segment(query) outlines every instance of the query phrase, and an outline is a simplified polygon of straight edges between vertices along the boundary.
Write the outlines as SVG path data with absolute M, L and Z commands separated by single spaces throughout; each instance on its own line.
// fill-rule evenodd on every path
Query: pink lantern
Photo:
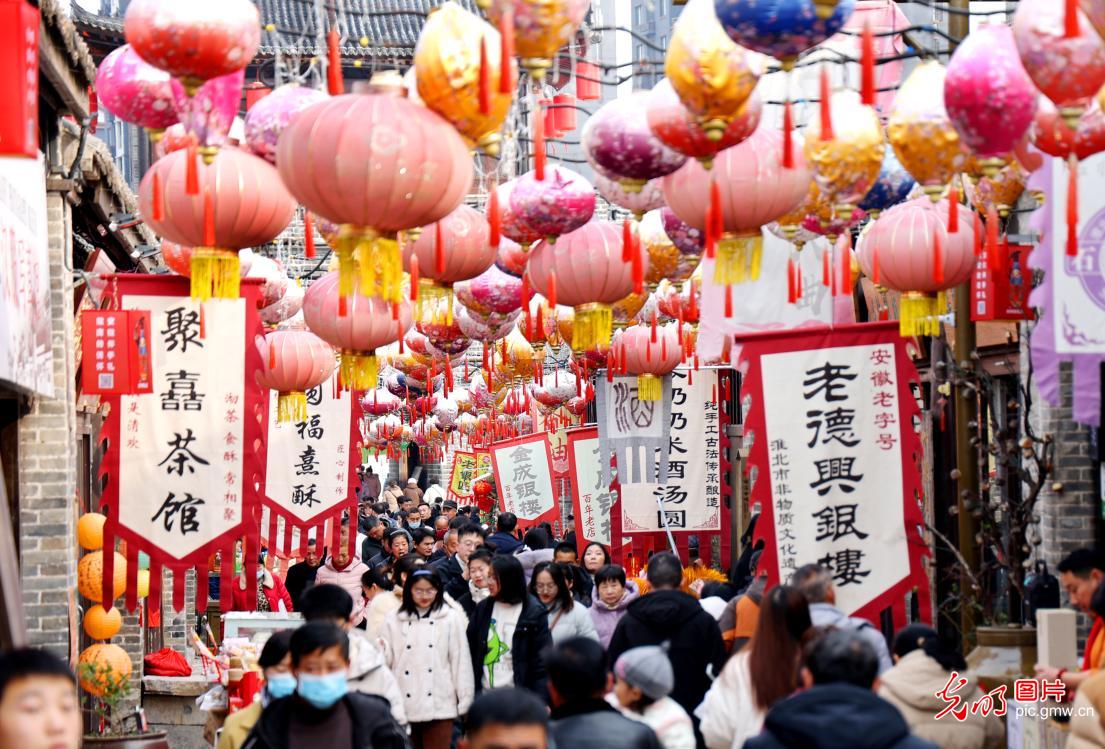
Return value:
M 1090 24 L 1085 15 L 1079 10 L 1078 36 L 1066 36 L 1066 3 L 1053 0 L 1021 0 L 1014 15 L 1012 28 L 1016 46 L 1025 70 L 1038 89 L 1058 107 L 1069 127 L 1073 127 L 1093 96 L 1105 85 L 1105 43 Z
M 549 300 L 550 305 L 565 304 L 575 308 L 572 339 L 573 351 L 583 351 L 609 345 L 613 322 L 611 305 L 634 291 L 633 264 L 623 261 L 622 229 L 619 225 L 606 221 L 592 221 L 552 242 L 542 241 L 532 251 L 528 267 L 529 275 L 534 288 Z M 647 275 L 648 258 L 642 255 L 643 274 Z
M 158 158 L 178 150 L 183 150 L 192 146 L 198 146 L 198 142 L 195 136 L 187 131 L 181 123 L 177 122 L 165 129 L 160 138 L 155 144 L 155 153 Z
M 696 161 L 689 161 L 677 172 L 664 178 L 663 187 L 668 205 L 681 220 L 695 229 L 706 230 L 708 208 L 711 204 L 712 185 L 716 185 L 723 234 L 718 241 L 714 281 L 720 284 L 738 283 L 758 278 L 762 244 L 761 228 L 798 207 L 806 197 L 812 175 L 807 166 L 800 148 L 794 148 L 794 168 L 788 169 L 782 166 L 783 134 L 773 127 L 761 126 L 745 141 L 720 153 L 710 173 Z
M 268 326 L 275 326 L 288 320 L 300 312 L 305 294 L 304 288 L 298 283 L 294 283 L 289 280 L 282 296 L 276 301 L 260 309 L 259 314 L 263 323 Z
M 185 277 L 190 276 L 190 263 L 192 252 L 192 248 L 182 246 L 172 242 L 163 240 L 161 247 L 162 258 L 167 266 L 175 273 Z
M 258 303 L 260 308 L 264 308 L 276 303 L 282 298 L 291 282 L 281 264 L 276 260 L 250 252 L 246 253 L 252 259 L 248 271 L 242 271 L 242 277 L 257 278 L 262 279 L 261 296 Z
M 103 59 L 97 72 L 95 86 L 100 104 L 117 117 L 127 122 L 146 128 L 155 139 L 167 128 L 179 120 L 174 106 L 169 74 L 154 67 L 140 58 L 130 45 L 124 45 L 114 50 Z
M 496 257 L 495 266 L 500 270 L 509 275 L 520 278 L 524 275 L 528 261 L 528 245 L 524 247 L 504 237 L 500 239 L 500 246 Z
M 599 194 L 610 203 L 630 211 L 640 220 L 645 213 L 663 207 L 665 203 L 661 179 L 654 179 L 646 182 L 635 191 L 627 191 L 621 182 L 596 173 L 595 186 Z
M 1001 167 L 1031 125 L 1036 105 L 1037 91 L 1024 69 L 1018 56 L 1012 30 L 1004 24 L 986 24 L 972 32 L 953 54 L 947 68 L 944 93 L 948 114 L 963 142 L 975 155 L 984 158 L 980 165 L 988 172 Z
M 492 312 L 506 314 L 519 310 L 522 302 L 522 281 L 520 277 L 505 273 L 494 265 L 475 278 L 456 284 L 454 290 L 459 301 L 470 309 L 484 313 Z
M 360 402 L 362 410 L 368 417 L 381 417 L 397 412 L 401 405 L 401 401 L 384 388 L 377 388 L 369 392 L 365 393 Z
M 278 87 L 250 108 L 245 119 L 245 141 L 251 152 L 275 164 L 277 146 L 280 135 L 296 115 L 304 109 L 327 98 L 327 94 L 321 91 L 296 84 L 286 84 Z
M 900 319 L 902 336 L 936 335 L 939 330 L 938 316 L 947 310 L 942 291 L 969 280 L 975 265 L 973 224 L 960 220 L 957 232 L 947 232 L 948 202 L 944 200 L 937 204 L 924 197 L 897 205 L 883 212 L 860 237 L 857 255 L 861 269 L 876 284 L 903 292 L 900 305 Z
M 258 341 L 258 348 L 266 364 L 258 378 L 259 385 L 278 392 L 277 421 L 281 423 L 305 421 L 307 417 L 307 401 L 306 392 L 321 385 L 329 379 L 336 367 L 336 361 L 333 348 L 316 335 L 302 328 L 291 327 L 270 331 Z
M 377 73 L 370 93 L 336 96 L 302 110 L 281 133 L 277 149 L 277 166 L 290 191 L 307 209 L 342 226 L 334 251 L 338 255 L 342 298 L 352 295 L 355 276 L 359 274 L 361 294 L 397 301 L 402 297 L 402 259 L 395 233 L 438 222 L 458 207 L 472 183 L 473 163 L 464 140 L 446 120 L 430 110 L 405 98 L 404 87 Z M 358 246 L 365 250 L 357 255 L 364 261 L 354 260 Z
M 418 300 L 415 315 L 418 320 L 427 319 L 426 314 L 439 314 L 443 307 L 439 302 L 445 301 L 446 319 L 452 319 L 452 284 L 476 277 L 492 266 L 497 252 L 490 244 L 490 227 L 482 212 L 462 203 L 451 213 L 439 221 L 423 228 L 417 240 L 403 246 L 403 268 L 412 274 L 412 282 L 418 282 Z
M 244 80 L 244 69 L 208 80 L 191 95 L 187 93 L 185 87 L 175 79 L 171 82 L 174 104 L 179 118 L 186 131 L 194 136 L 205 161 L 209 164 L 214 154 L 225 142 L 239 110 Z
M 502 236 L 521 246 L 523 250 L 527 250 L 531 244 L 543 238 L 543 235 L 530 227 L 512 210 L 510 198 L 513 190 L 518 180 L 514 179 L 503 183 L 497 187 L 501 230 Z M 502 243 L 499 250 L 502 251 Z
M 583 129 L 581 143 L 588 160 L 607 176 L 616 180 L 627 193 L 638 192 L 648 181 L 672 173 L 686 162 L 686 156 L 669 148 L 655 136 L 649 128 L 647 116 L 648 92 L 639 92 L 607 102 L 589 118 Z
M 582 175 L 558 166 L 550 166 L 546 171 L 544 180 L 537 180 L 535 172 L 530 171 L 517 180 L 510 194 L 510 206 L 513 213 L 526 225 L 543 237 L 552 238 L 574 231 L 588 222 L 593 214 L 596 200 L 593 186 Z
M 711 140 L 694 115 L 685 108 L 669 81 L 666 77 L 652 89 L 647 106 L 647 121 L 654 135 L 664 144 L 677 152 L 700 161 L 705 168 L 711 168 L 715 156 L 722 151 L 738 144 L 748 138 L 759 126 L 762 113 L 762 101 L 755 90 L 738 112 L 721 132 L 719 140 Z
M 458 304 L 454 314 L 454 319 L 464 336 L 472 340 L 488 343 L 505 338 L 513 328 L 519 316 L 519 312 L 504 316 L 493 313 L 487 316 L 483 316 Z
M 340 301 L 338 272 L 330 272 L 312 284 L 305 295 L 303 313 L 307 326 L 318 336 L 341 352 L 340 386 L 344 389 L 365 390 L 376 386 L 378 371 L 375 349 L 396 341 L 410 329 L 412 322 L 410 306 L 405 301 L 395 304 L 377 298 L 356 294 L 347 301 L 345 315 L 339 314 Z
M 683 359 L 683 346 L 678 324 L 659 326 L 634 325 L 622 331 L 614 344 L 624 359 L 624 365 L 629 374 L 637 375 L 638 399 L 642 401 L 660 401 L 663 394 L 663 378 L 671 373 Z

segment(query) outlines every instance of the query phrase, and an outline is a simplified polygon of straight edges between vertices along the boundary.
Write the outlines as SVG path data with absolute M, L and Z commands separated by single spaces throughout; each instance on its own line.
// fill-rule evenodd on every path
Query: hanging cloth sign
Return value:
M 518 517 L 519 528 L 525 528 L 547 521 L 551 523 L 559 519 L 552 477 L 551 451 L 544 432 L 492 444 L 491 453 L 501 512 L 512 512 Z
M 481 451 L 477 452 L 457 450 L 453 454 L 453 464 L 448 493 L 451 498 L 458 501 L 471 501 L 474 496 L 473 486 L 477 477 L 491 471 L 491 457 L 489 453 Z
M 670 377 L 670 394 L 665 401 L 669 406 L 667 438 L 668 466 L 666 481 L 620 484 L 623 533 L 627 534 L 672 531 L 702 532 L 721 530 L 721 440 L 718 399 L 718 373 L 713 370 L 692 371 L 677 368 Z
M 603 483 L 601 467 L 601 455 L 597 428 L 588 427 L 567 431 L 567 458 L 569 462 L 577 542 L 580 552 L 590 543 L 595 542 L 609 548 L 611 541 L 611 512 L 618 495 L 608 483 Z
M 288 554 L 293 552 L 293 529 L 298 531 L 299 545 L 304 545 L 313 528 L 315 538 L 320 537 L 326 520 L 332 521 L 331 549 L 339 543 L 340 521 L 342 512 L 356 513 L 360 438 L 356 400 L 348 390 L 338 391 L 335 373 L 330 380 L 307 392 L 307 420 L 279 425 L 276 418 L 278 393 L 269 390 L 267 469 L 265 479 L 265 505 L 268 510 L 268 542 Z M 283 533 L 280 533 L 279 520 L 283 520 Z M 349 542 L 355 544 L 355 533 Z
M 752 480 L 751 502 L 762 506 L 755 537 L 766 542 L 760 568 L 768 571 L 769 585 L 785 581 L 802 565 L 817 562 L 832 572 L 837 604 L 845 613 L 878 622 L 882 611 L 890 607 L 898 624 L 906 621 L 905 594 L 916 589 L 923 613 L 931 621 L 929 585 L 920 560 L 929 551 L 918 531 L 923 523 L 920 505 L 920 441 L 913 424 L 919 408 L 909 386 L 918 379 L 896 324 L 879 323 L 824 330 L 778 332 L 737 341 L 745 346 L 742 356 L 748 366 L 741 400 L 752 399 L 745 423 L 745 440 L 751 442 L 749 469 Z
M 639 400 L 635 376 L 613 378 L 612 383 L 601 377 L 595 384 L 598 430 L 602 457 L 601 478 L 607 485 L 613 481 L 609 458 L 616 457 L 619 483 L 623 486 L 648 482 L 666 483 L 667 479 L 671 396 L 671 377 L 664 377 L 662 398 L 657 401 Z
M 81 390 L 83 394 L 131 394 L 152 392 L 150 349 L 151 335 L 149 313 L 144 310 L 104 310 L 82 310 L 81 317 Z
M 104 548 L 111 548 L 115 536 L 127 541 L 127 607 L 136 606 L 138 552 L 146 552 L 150 558 L 150 602 L 158 606 L 162 565 L 173 571 L 175 610 L 183 610 L 185 571 L 196 568 L 200 610 L 206 607 L 208 558 L 215 552 L 222 552 L 223 589 L 228 591 L 236 541 L 244 537 L 248 580 L 254 578 L 258 547 L 256 515 L 264 456 L 263 430 L 265 401 L 253 374 L 263 365 L 253 341 L 262 333 L 257 304 L 260 282 L 243 283 L 239 299 L 198 302 L 190 298 L 187 278 L 120 275 L 112 283 L 117 309 L 145 311 L 149 313 L 152 393 L 106 397 L 110 411 L 103 430 L 108 442 L 101 470 L 110 476 L 103 496 L 108 517 Z M 112 573 L 109 554 L 105 555 L 104 576 L 110 582 Z

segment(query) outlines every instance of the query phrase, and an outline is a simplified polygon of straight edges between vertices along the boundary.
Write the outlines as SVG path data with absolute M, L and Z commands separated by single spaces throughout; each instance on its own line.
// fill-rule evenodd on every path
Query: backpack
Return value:
M 1036 610 L 1056 608 L 1060 608 L 1060 597 L 1059 582 L 1057 578 L 1049 573 L 1046 562 L 1036 562 L 1034 572 L 1026 583 L 1025 617 L 1028 624 L 1036 626 Z

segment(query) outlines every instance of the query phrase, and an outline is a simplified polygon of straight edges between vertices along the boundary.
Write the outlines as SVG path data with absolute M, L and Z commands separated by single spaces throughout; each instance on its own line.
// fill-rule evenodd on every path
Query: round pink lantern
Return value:
M 396 341 L 410 329 L 412 322 L 411 306 L 405 302 L 394 304 L 378 298 L 355 294 L 345 302 L 345 315 L 340 314 L 341 298 L 338 292 L 339 279 L 337 272 L 329 272 L 310 285 L 304 298 L 303 313 L 306 324 L 314 333 L 341 352 L 341 388 L 363 390 L 376 387 L 378 371 L 375 350 Z
M 652 89 L 648 103 L 647 120 L 650 128 L 659 140 L 673 150 L 698 160 L 708 169 L 712 167 L 713 160 L 718 153 L 738 144 L 747 138 L 758 128 L 762 113 L 762 101 L 755 90 L 721 133 L 720 140 L 711 140 L 694 115 L 684 106 L 666 77 Z
M 95 87 L 100 103 L 116 117 L 149 130 L 154 137 L 159 137 L 161 132 L 178 121 L 177 113 L 174 106 L 169 74 L 142 60 L 130 45 L 123 45 L 106 56 L 100 64 L 96 76 Z
M 574 231 L 588 222 L 593 214 L 596 200 L 593 186 L 582 175 L 558 166 L 550 166 L 546 171 L 544 180 L 537 180 L 534 171 L 528 172 L 517 180 L 510 194 L 510 206 L 513 213 L 526 225 L 543 237 L 552 238 Z
M 245 119 L 245 131 L 246 143 L 252 152 L 274 164 L 276 159 L 276 152 L 279 136 L 297 114 L 308 107 L 326 99 L 327 94 L 319 90 L 290 83 L 279 86 L 253 106 L 248 112 Z
M 501 231 L 502 236 L 521 246 L 523 250 L 527 250 L 531 244 L 543 238 L 544 235 L 530 227 L 512 210 L 510 198 L 518 179 L 512 179 L 497 186 Z
M 646 92 L 638 92 L 606 103 L 588 119 L 581 136 L 581 145 L 589 161 L 607 176 L 616 180 L 627 193 L 639 192 L 648 181 L 671 173 L 683 165 L 687 157 L 667 147 L 649 128 L 647 110 L 650 94 Z
M 259 385 L 278 392 L 277 423 L 305 421 L 307 417 L 307 403 L 306 392 L 321 385 L 329 379 L 337 365 L 334 349 L 315 334 L 297 326 L 270 331 L 258 340 L 258 348 L 265 364 L 258 377 Z
M 377 388 L 364 394 L 360 401 L 361 409 L 369 417 L 381 417 L 397 412 L 402 404 L 399 398 L 383 388 Z
M 529 251 L 529 245 L 524 246 L 504 237 L 500 239 L 499 249 L 496 257 L 495 266 L 502 271 L 510 275 L 520 278 L 524 275 L 528 261 Z
M 641 325 L 634 325 L 622 331 L 614 344 L 624 358 L 624 365 L 629 374 L 637 375 L 638 397 L 640 401 L 659 401 L 663 394 L 663 377 L 671 373 L 683 359 L 682 340 L 677 323 L 656 327 Z
M 598 192 L 608 203 L 631 211 L 639 221 L 645 213 L 663 207 L 665 203 L 662 187 L 662 181 L 658 179 L 649 180 L 634 191 L 627 191 L 621 182 L 596 173 L 595 186 Z
M 475 278 L 456 284 L 454 290 L 458 300 L 471 310 L 484 313 L 492 312 L 506 314 L 521 309 L 522 281 L 520 277 L 506 273 L 494 265 Z
M 490 231 L 488 223 L 483 213 L 465 204 L 461 204 L 447 216 L 439 221 L 424 227 L 415 241 L 407 244 L 403 249 L 404 270 L 410 270 L 412 257 L 417 255 L 419 276 L 423 281 L 431 280 L 444 287 L 473 278 L 491 267 L 496 257 L 496 251 L 490 244 Z

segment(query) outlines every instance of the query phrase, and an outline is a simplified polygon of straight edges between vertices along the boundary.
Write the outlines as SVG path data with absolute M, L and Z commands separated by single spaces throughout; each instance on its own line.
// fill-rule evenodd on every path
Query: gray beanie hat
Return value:
M 645 695 L 654 700 L 659 700 L 669 695 L 674 687 L 674 674 L 670 660 L 665 649 L 660 646 L 641 646 L 626 651 L 616 660 L 614 674 L 632 686 L 640 689 Z

